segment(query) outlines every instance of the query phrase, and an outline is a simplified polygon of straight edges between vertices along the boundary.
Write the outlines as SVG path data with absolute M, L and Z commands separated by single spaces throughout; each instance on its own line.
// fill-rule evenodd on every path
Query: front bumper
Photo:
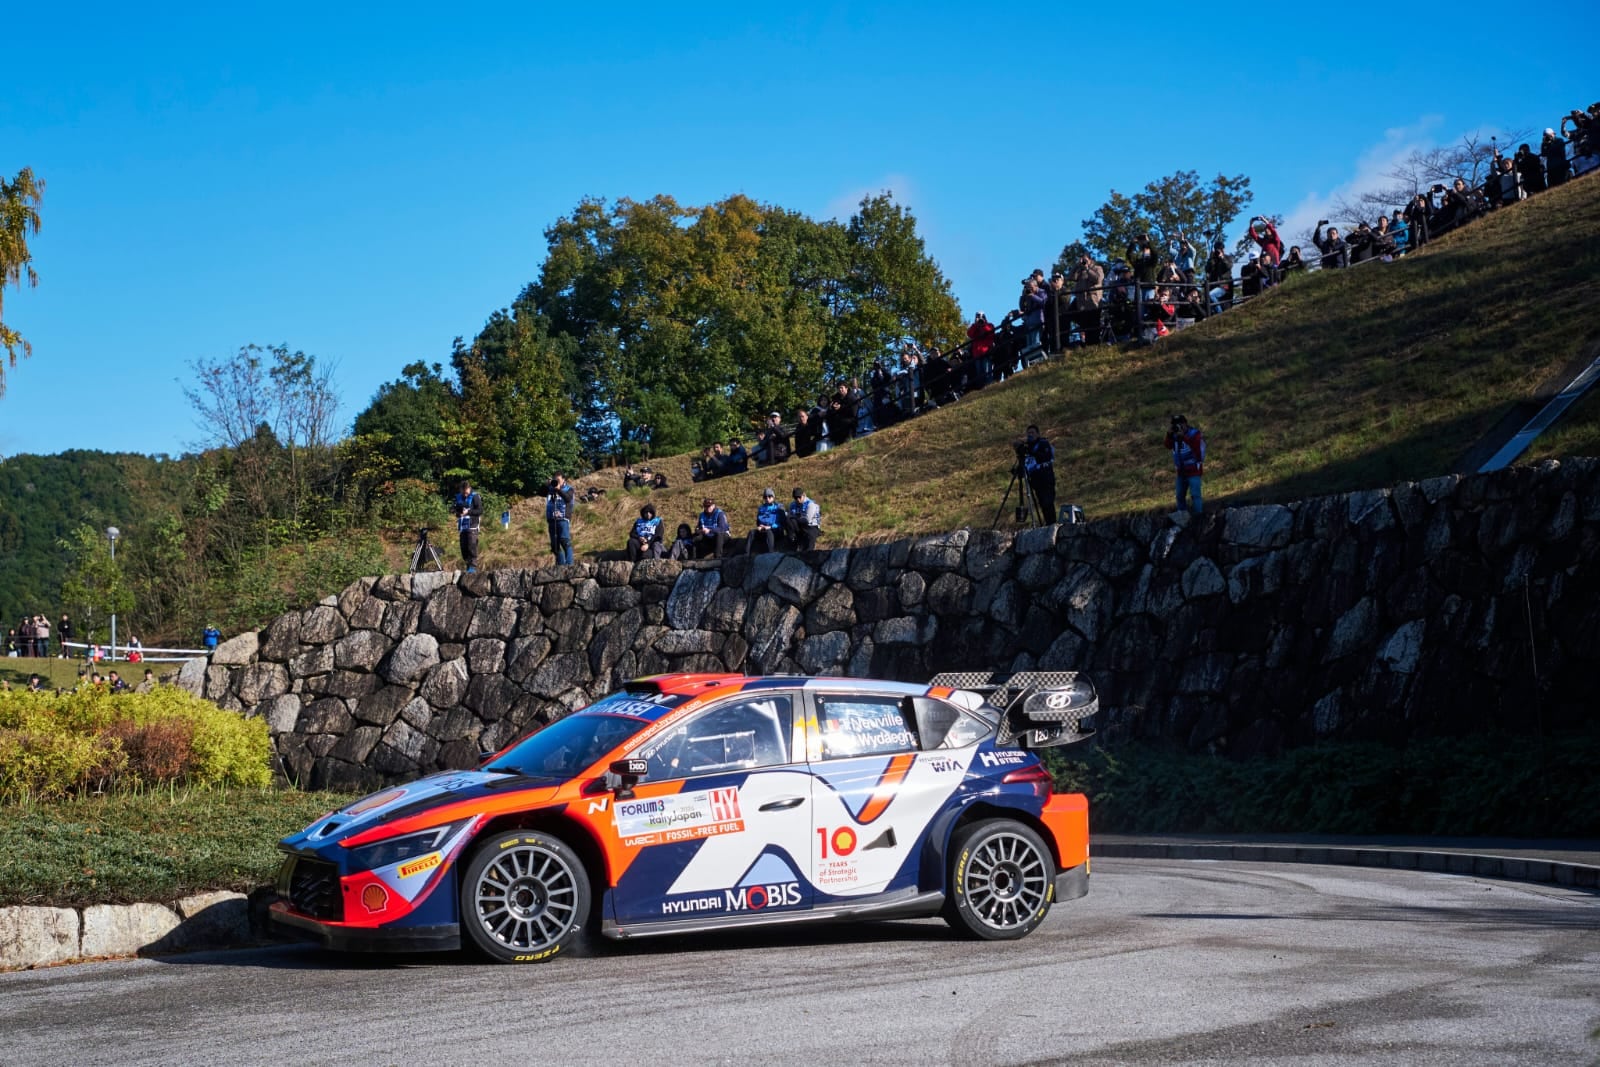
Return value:
M 412 952 L 451 951 L 461 948 L 459 924 L 453 923 L 425 926 L 403 927 L 355 927 L 321 921 L 290 911 L 284 902 L 272 904 L 269 913 L 272 922 L 311 935 L 327 949 L 349 952 Z

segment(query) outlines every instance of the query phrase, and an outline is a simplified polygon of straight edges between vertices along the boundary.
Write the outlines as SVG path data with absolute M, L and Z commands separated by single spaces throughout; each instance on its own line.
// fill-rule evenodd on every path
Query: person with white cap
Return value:
M 1566 153 L 1567 143 L 1557 135 L 1553 128 L 1545 128 L 1540 153 L 1543 158 L 1547 185 L 1552 188 L 1566 181 L 1569 174 L 1568 162 Z

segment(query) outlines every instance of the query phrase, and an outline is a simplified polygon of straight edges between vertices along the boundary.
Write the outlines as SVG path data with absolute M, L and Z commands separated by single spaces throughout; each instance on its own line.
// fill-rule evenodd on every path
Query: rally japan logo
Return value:
M 618 802 L 613 805 L 615 827 L 625 846 L 633 847 L 685 841 L 743 831 L 744 827 L 738 787 L 723 788 Z

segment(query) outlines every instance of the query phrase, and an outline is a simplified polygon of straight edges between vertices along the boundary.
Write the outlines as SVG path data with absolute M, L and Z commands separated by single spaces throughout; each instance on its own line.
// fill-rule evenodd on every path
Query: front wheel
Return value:
M 571 948 L 580 936 L 590 914 L 590 885 L 583 864 L 570 847 L 557 838 L 543 832 L 523 830 L 496 834 L 484 842 L 465 869 L 461 895 L 461 922 L 474 944 L 494 961 L 516 963 L 543 962 Z
M 944 917 L 958 931 L 983 940 L 1012 940 L 1024 937 L 1044 921 L 1053 900 L 1055 866 L 1051 851 L 1036 832 L 1020 822 L 994 818 L 964 827 L 953 837 L 950 867 L 949 895 Z

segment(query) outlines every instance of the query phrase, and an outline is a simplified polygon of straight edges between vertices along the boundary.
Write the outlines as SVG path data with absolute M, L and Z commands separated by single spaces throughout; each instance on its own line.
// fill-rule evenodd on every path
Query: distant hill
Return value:
M 15 455 L 0 462 L 0 622 L 9 630 L 23 614 L 46 614 L 54 621 L 62 611 L 59 594 L 66 556 L 57 542 L 82 522 L 102 529 L 110 524 L 123 528 L 149 512 L 149 499 L 140 499 L 133 486 L 153 483 L 160 460 L 135 454 L 75 450 L 53 455 Z

